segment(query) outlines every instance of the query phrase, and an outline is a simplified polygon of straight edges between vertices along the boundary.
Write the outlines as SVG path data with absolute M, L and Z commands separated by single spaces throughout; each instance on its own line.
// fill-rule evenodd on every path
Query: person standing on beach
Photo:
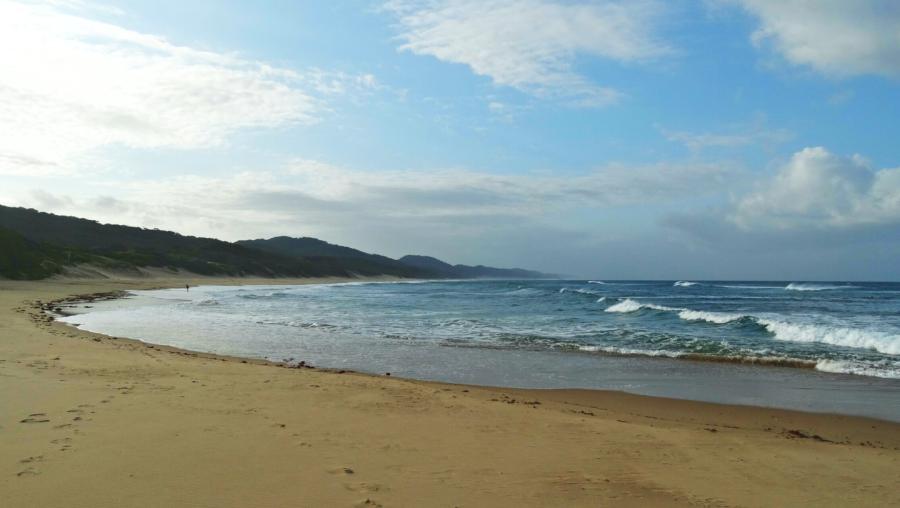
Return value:
M 189 284 L 187 284 L 185 285 L 186 291 L 187 292 L 189 292 Z

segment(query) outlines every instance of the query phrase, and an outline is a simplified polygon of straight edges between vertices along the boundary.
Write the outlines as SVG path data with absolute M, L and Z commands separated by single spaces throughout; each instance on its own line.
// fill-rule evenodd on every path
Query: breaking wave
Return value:
M 900 355 L 900 335 L 877 331 L 815 324 L 803 324 L 791 323 L 775 320 L 756 318 L 757 322 L 773 335 L 775 339 L 794 342 L 814 342 L 854 348 L 874 350 L 885 354 Z
M 678 317 L 686 321 L 703 321 L 718 324 L 724 324 L 748 318 L 748 316 L 741 314 L 725 313 L 702 311 L 683 309 L 678 312 Z
M 826 360 L 820 361 L 796 358 L 776 356 L 748 355 L 719 355 L 687 352 L 616 347 L 612 346 L 593 346 L 589 345 L 577 347 L 579 351 L 620 356 L 639 356 L 673 358 L 696 361 L 720 363 L 745 364 L 814 369 L 831 372 L 839 372 L 866 375 L 877 375 L 881 377 L 895 377 L 900 374 L 900 370 L 889 368 L 880 369 L 861 364 L 854 366 L 843 366 L 851 362 L 833 362 Z
M 678 358 L 684 355 L 683 353 L 674 351 L 654 350 L 650 350 L 605 346 L 586 345 L 577 347 L 579 351 L 588 352 L 597 352 L 625 356 L 644 356 L 659 357 Z
M 812 369 L 824 372 L 868 376 L 892 379 L 900 379 L 900 362 L 891 362 L 887 361 L 874 363 L 840 360 L 813 360 L 797 358 L 773 356 L 735 355 L 718 355 L 671 351 L 638 349 L 607 346 L 581 346 L 577 349 L 584 352 L 605 354 L 619 356 L 635 356 L 658 357 L 707 362 L 743 364 Z
M 693 286 L 698 284 L 697 282 L 685 281 L 676 281 L 673 285 L 673 286 L 678 287 L 688 287 Z
M 825 359 L 817 362 L 815 366 L 816 370 L 833 373 L 848 374 L 896 379 L 900 379 L 900 362 L 888 362 L 866 363 L 856 361 L 838 360 L 831 360 Z
M 565 293 L 570 292 L 588 295 L 595 296 L 599 296 L 603 293 L 598 293 L 598 292 L 580 288 L 570 288 L 564 287 L 559 290 L 559 293 Z
M 642 303 L 636 301 L 629 298 L 627 298 L 605 309 L 605 312 L 616 313 L 629 313 L 638 311 L 644 309 L 649 309 L 663 311 L 674 311 L 679 309 L 657 305 L 656 304 Z
M 790 283 L 784 287 L 785 290 L 802 291 L 817 291 L 830 290 L 851 289 L 857 287 L 850 285 L 837 285 L 821 284 L 799 283 Z
M 670 307 L 647 303 L 643 303 L 627 298 L 609 307 L 604 311 L 615 313 L 631 313 L 646 309 L 659 311 L 676 313 L 680 319 L 687 321 L 701 321 L 716 324 L 725 324 L 742 320 L 752 321 L 763 328 L 777 340 L 804 343 L 811 342 L 828 344 L 836 346 L 872 350 L 885 354 L 900 355 L 900 335 L 879 331 L 819 324 L 808 324 L 794 323 L 744 314 L 715 312 Z

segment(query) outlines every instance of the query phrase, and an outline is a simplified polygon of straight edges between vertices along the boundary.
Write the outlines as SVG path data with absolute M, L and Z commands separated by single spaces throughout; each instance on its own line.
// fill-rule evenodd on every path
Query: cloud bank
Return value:
M 186 234 L 211 235 L 229 240 L 284 234 L 297 236 L 310 235 L 391 255 L 421 252 L 441 255 L 462 262 L 488 262 L 539 266 L 545 264 L 533 258 L 535 237 L 545 238 L 559 249 L 570 251 L 597 234 L 593 231 L 599 218 L 610 221 L 612 210 L 648 204 L 667 206 L 720 192 L 722 187 L 742 176 L 741 170 L 726 164 L 655 164 L 643 166 L 608 165 L 586 173 L 557 175 L 547 173 L 499 174 L 457 169 L 425 171 L 360 171 L 309 160 L 295 160 L 277 172 L 254 171 L 222 176 L 186 176 L 134 180 L 93 187 L 92 195 L 22 190 L 19 199 L 5 202 L 59 213 L 78 215 L 104 221 L 175 230 Z M 573 213 L 587 217 L 572 222 Z M 548 256 L 551 263 L 561 262 Z

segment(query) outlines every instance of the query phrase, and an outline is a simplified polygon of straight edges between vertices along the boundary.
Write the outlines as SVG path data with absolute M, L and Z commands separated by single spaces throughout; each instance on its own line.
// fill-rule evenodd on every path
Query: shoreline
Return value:
M 614 391 L 664 398 L 797 411 L 824 414 L 859 416 L 900 423 L 900 413 L 876 409 L 893 404 L 889 394 L 891 386 L 900 387 L 893 379 L 875 375 L 868 376 L 853 372 L 836 372 L 816 367 L 824 361 L 779 357 L 723 356 L 691 353 L 671 354 L 647 354 L 600 350 L 583 353 L 579 348 L 534 352 L 538 354 L 571 354 L 610 359 L 635 359 L 639 362 L 662 362 L 661 369 L 676 369 L 682 378 L 678 389 L 663 390 L 645 386 L 648 381 L 652 384 L 660 382 L 655 378 L 632 378 L 637 382 L 644 382 L 643 388 L 633 390 L 604 383 L 557 382 L 542 386 L 524 378 L 499 380 L 481 377 L 422 375 L 413 372 L 391 373 L 397 378 L 430 382 L 490 387 L 497 389 L 515 388 L 540 390 L 563 389 Z M 196 349 L 184 344 L 176 346 L 164 339 L 145 338 L 131 340 L 194 354 L 229 357 L 289 366 L 302 360 L 304 366 L 344 372 L 354 372 L 378 377 L 393 368 L 380 369 L 358 363 L 345 366 L 327 362 L 320 364 L 307 358 L 288 358 L 289 354 L 282 356 L 258 356 L 250 352 L 217 353 L 214 347 Z M 797 393 L 807 389 L 804 399 L 789 399 L 792 395 L 749 398 L 747 388 L 731 392 L 717 391 L 698 392 L 684 383 L 691 378 L 691 371 L 696 370 L 696 381 L 708 380 L 718 366 L 734 365 L 740 369 L 732 372 L 734 377 L 732 389 L 760 382 L 773 386 L 781 382 Z M 378 278 L 370 279 L 289 280 L 253 280 L 251 286 L 263 281 L 265 286 L 308 284 L 384 283 L 399 282 L 421 283 L 429 281 Z M 840 390 L 844 396 L 873 383 L 882 385 L 878 393 L 872 391 L 871 396 L 879 395 L 867 406 L 853 402 L 829 403 L 823 394 L 827 390 Z M 78 315 L 84 312 L 79 300 L 93 300 L 97 295 L 86 294 L 44 303 L 45 311 L 54 313 L 57 317 Z M 795 374 L 778 374 L 768 369 L 818 373 L 820 377 Z M 112 297 L 104 293 L 99 295 L 105 299 L 128 298 L 128 290 Z M 614 379 L 618 368 L 601 363 L 596 368 L 613 368 L 609 375 Z M 181 290 L 180 284 L 167 284 L 156 288 Z M 80 308 L 74 313 L 55 307 L 59 305 Z M 78 323 L 63 323 L 84 332 Z M 655 370 L 648 367 L 637 369 L 642 372 Z M 817 389 L 818 383 L 829 388 Z M 205 280 L 198 289 L 210 283 Z M 230 281 L 241 285 L 242 280 Z
M 103 493 L 101 481 L 67 470 L 100 462 L 110 473 L 130 471 L 131 491 L 143 502 L 188 505 L 187 491 L 208 504 L 295 506 L 294 488 L 271 479 L 308 486 L 300 505 L 453 505 L 594 505 L 601 500 L 623 505 L 770 505 L 775 499 L 806 503 L 880 505 L 900 502 L 892 472 L 900 463 L 900 424 L 872 418 L 690 401 L 599 390 L 509 388 L 461 385 L 318 368 L 280 368 L 273 362 L 195 352 L 128 339 L 108 337 L 29 315 L 22 300 L 54 301 L 85 288 L 113 291 L 137 286 L 180 287 L 173 281 L 150 280 L 13 282 L 0 280 L 1 311 L 10 324 L 0 326 L 0 387 L 13 397 L 3 401 L 5 418 L 0 423 L 0 444 L 12 452 L 0 467 L 0 492 L 9 494 L 13 506 L 49 506 L 69 496 L 69 506 L 130 506 Z M 187 462 L 194 467 L 230 470 L 236 486 L 228 488 L 207 473 L 175 467 L 171 474 L 158 461 L 136 462 L 120 455 L 154 456 L 153 443 L 175 454 L 176 442 L 197 455 Z M 752 492 L 753 474 L 767 477 L 770 493 Z M 301 462 L 309 477 L 286 477 L 283 470 Z M 196 281 L 215 285 L 253 283 L 245 279 L 206 279 Z M 270 279 L 263 284 L 317 283 L 308 279 L 276 282 Z M 159 484 L 175 489 L 167 494 L 150 488 Z M 247 455 L 252 447 L 262 447 L 266 453 Z M 108 412 L 121 398 L 127 407 Z M 285 437 L 285 427 L 305 430 Z M 228 436 L 243 435 L 250 441 L 236 442 Z M 242 466 L 245 459 L 256 465 L 257 471 Z M 849 471 L 841 463 L 855 463 L 857 470 Z M 478 450 L 499 450 L 490 458 Z M 86 500 L 72 503 L 73 491 Z M 492 489 L 472 488 L 487 482 Z
M 95 301 L 128 298 L 128 290 L 72 295 L 32 307 L 50 316 L 52 324 L 75 330 L 91 337 L 100 337 L 134 344 L 152 349 L 190 357 L 254 364 L 293 369 L 303 368 L 341 374 L 352 374 L 379 378 L 385 375 L 370 371 L 316 365 L 302 360 L 298 362 L 274 360 L 260 357 L 233 355 L 184 348 L 127 337 L 114 336 L 82 329 L 74 324 L 57 321 L 54 316 L 74 316 L 78 313 L 56 312 L 60 305 L 87 303 Z M 576 387 L 550 388 L 533 387 L 527 388 L 511 386 L 458 383 L 438 380 L 399 376 L 387 372 L 387 376 L 406 381 L 487 390 L 506 390 L 532 392 L 579 392 L 629 395 L 654 399 L 783 411 L 840 417 L 865 418 L 880 422 L 900 424 L 900 420 L 894 420 L 872 416 L 837 412 L 804 410 L 762 405 L 727 402 L 716 402 L 680 397 L 671 397 L 628 392 L 621 390 Z M 635 358 L 664 361 L 677 361 L 699 363 L 731 364 L 763 368 L 816 370 L 816 363 L 802 360 L 761 358 L 725 357 L 697 354 L 686 354 L 678 356 L 664 356 L 609 352 L 598 352 L 599 356 Z M 839 376 L 868 377 L 849 373 L 834 373 Z M 164 286 L 156 289 L 177 289 L 177 286 Z M 357 282 L 355 279 L 336 283 Z
M 601 356 L 654 359 L 658 358 L 694 362 L 715 363 L 798 369 L 817 370 L 817 365 L 822 361 L 787 357 L 763 356 L 727 356 L 698 353 L 690 353 L 674 352 L 663 354 L 632 352 L 599 349 L 590 352 Z M 123 299 L 128 297 L 128 289 L 118 291 L 114 296 L 104 292 L 91 294 L 75 295 L 49 302 L 45 306 L 44 311 L 59 316 L 73 316 L 79 313 L 54 312 L 53 307 L 60 303 L 67 304 L 76 304 L 94 301 L 98 299 L 104 300 Z M 336 282 L 321 282 L 323 284 L 337 284 L 359 282 L 384 283 L 409 281 L 409 283 L 429 282 L 429 280 L 407 279 L 379 279 L 368 281 L 349 280 Z M 141 290 L 177 289 L 181 286 L 171 285 L 158 286 Z M 851 376 L 874 377 L 850 372 L 836 372 L 835 374 Z M 128 339 L 158 346 L 172 347 L 137 339 Z M 297 285 L 296 281 L 288 283 L 274 283 L 270 285 Z M 66 323 L 67 326 L 83 331 L 75 324 Z M 245 359 L 264 360 L 260 358 L 246 357 Z M 209 352 L 191 351 L 196 353 L 213 354 Z M 305 284 L 319 284 L 320 282 L 310 282 Z M 237 281 L 236 286 L 245 285 Z M 98 332 L 88 332 L 106 336 Z M 190 287 L 202 287 L 202 284 Z
M 724 356 L 700 353 L 687 353 L 673 352 L 669 354 L 657 354 L 608 350 L 590 351 L 600 356 L 613 357 L 677 360 L 691 362 L 714 363 L 814 370 L 820 361 L 786 357 Z M 129 289 L 116 291 L 73 295 L 48 302 L 44 302 L 42 310 L 53 318 L 60 317 L 76 316 L 82 313 L 68 313 L 63 310 L 65 305 L 75 305 L 97 301 L 111 300 L 128 298 Z M 285 363 L 261 358 L 224 355 L 216 353 L 192 350 L 126 337 L 116 337 L 120 339 L 130 340 L 159 347 L 168 347 L 188 352 L 258 361 L 265 361 L 278 365 Z M 111 337 L 104 333 L 88 331 L 80 328 L 77 324 L 61 323 L 77 330 L 106 337 Z M 139 289 L 142 291 L 168 289 L 178 289 L 179 286 L 168 285 L 147 289 Z M 859 374 L 842 372 L 834 374 L 851 376 L 870 377 Z M 388 280 L 379 280 L 365 282 L 398 282 L 406 279 Z M 297 285 L 293 282 L 288 284 L 275 283 L 271 285 Z M 338 284 L 357 281 L 349 280 L 344 282 L 332 282 Z M 365 374 L 378 375 L 374 373 L 360 372 Z M 329 367 L 322 367 L 326 369 L 339 370 Z M 324 282 L 321 284 L 331 284 L 331 282 Z M 572 352 L 583 352 L 578 349 Z M 430 381 L 425 378 L 419 381 Z M 320 284 L 316 282 L 308 284 Z M 202 285 L 191 287 L 202 287 Z M 234 284 L 239 286 L 244 284 Z

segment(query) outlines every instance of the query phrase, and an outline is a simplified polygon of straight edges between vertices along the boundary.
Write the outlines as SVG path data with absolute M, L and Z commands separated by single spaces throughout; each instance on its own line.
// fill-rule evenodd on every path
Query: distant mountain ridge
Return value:
M 285 236 L 280 236 L 269 239 L 241 240 L 234 243 L 239 245 L 277 254 L 287 256 L 303 258 L 323 258 L 350 259 L 354 261 L 358 267 L 364 267 L 369 270 L 376 273 L 394 274 L 417 278 L 435 277 L 435 273 L 413 265 L 409 265 L 382 255 L 368 253 L 352 248 L 329 243 L 315 238 L 307 237 L 294 238 Z
M 534 278 L 548 275 L 527 270 L 458 265 L 454 266 L 426 256 L 406 256 L 398 260 L 306 237 L 300 238 L 281 237 L 233 242 L 184 235 L 167 231 L 101 223 L 86 219 L 52 214 L 25 208 L 17 208 L 0 205 L 0 278 L 15 279 L 39 279 L 72 271 L 75 266 L 89 265 L 117 271 L 140 273 L 140 268 L 159 268 L 176 273 L 181 270 L 203 275 L 279 277 L 363 276 L 386 275 L 411 278 Z M 434 260 L 423 264 L 422 259 Z
M 472 278 L 495 278 L 524 279 L 547 278 L 552 276 L 540 272 L 516 268 L 511 269 L 490 267 L 481 265 L 473 266 L 459 264 L 451 265 L 434 257 L 421 255 L 407 255 L 400 258 L 399 262 L 440 273 L 443 277 L 467 279 Z
M 392 270 L 408 272 L 411 270 L 419 277 L 448 278 L 545 278 L 550 276 L 540 272 L 515 268 L 511 269 L 489 267 L 485 266 L 452 265 L 433 257 L 418 255 L 406 255 L 396 260 L 382 255 L 368 253 L 347 247 L 333 244 L 317 239 L 308 237 L 294 238 L 281 236 L 267 239 L 237 241 L 237 244 L 256 248 L 279 254 L 304 257 L 315 256 L 329 256 L 339 258 L 349 258 L 367 261 L 372 268 L 381 267 Z

